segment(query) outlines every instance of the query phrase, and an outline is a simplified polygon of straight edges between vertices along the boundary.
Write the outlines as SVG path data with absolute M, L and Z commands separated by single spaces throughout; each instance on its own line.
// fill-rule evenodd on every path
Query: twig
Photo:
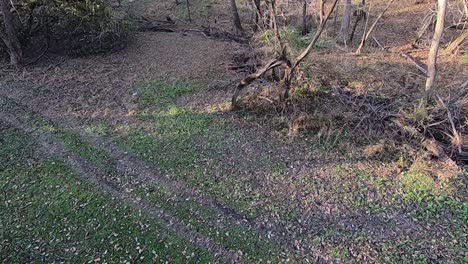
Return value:
M 410 55 L 404 52 L 400 52 L 400 54 L 403 58 L 404 57 L 413 63 L 419 71 L 423 73 L 426 78 L 428 76 L 428 72 L 427 67 L 426 65 L 420 62 L 415 59 Z
M 273 104 L 274 102 L 274 101 L 266 97 L 262 96 L 258 96 L 258 98 L 263 99 Z
M 457 130 L 455 125 L 453 119 L 451 112 L 447 106 L 438 94 L 437 97 L 442 106 L 446 109 L 448 118 L 452 128 L 453 137 L 454 137 L 456 141 L 456 145 L 459 153 L 460 155 L 462 152 L 462 147 L 461 149 L 462 144 L 462 140 L 458 131 Z
M 385 47 L 382 45 L 381 44 L 374 36 L 372 38 L 377 45 L 383 50 L 385 50 Z

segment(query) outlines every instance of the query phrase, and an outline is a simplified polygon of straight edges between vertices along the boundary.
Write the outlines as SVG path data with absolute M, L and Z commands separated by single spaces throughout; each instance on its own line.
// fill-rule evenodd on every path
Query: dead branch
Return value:
M 290 63 L 288 60 L 280 59 L 274 59 L 270 61 L 266 64 L 266 65 L 255 73 L 252 74 L 246 77 L 240 81 L 236 87 L 235 93 L 234 94 L 232 98 L 232 108 L 235 109 L 237 105 L 237 98 L 241 90 L 250 84 L 254 81 L 261 77 L 267 72 L 272 69 L 277 68 L 275 67 L 285 66 L 289 67 Z
M 426 65 L 418 60 L 414 58 L 410 55 L 404 52 L 400 52 L 400 54 L 403 58 L 404 57 L 414 64 L 415 64 L 416 68 L 422 73 L 423 73 L 426 78 L 428 76 L 427 65 Z
M 372 37 L 373 41 L 383 50 L 381 51 L 385 50 L 385 47 L 376 39 L 378 38 Z
M 324 20 L 322 22 L 320 26 L 313 39 L 307 47 L 296 59 L 296 61 L 291 69 L 292 73 L 302 61 L 305 57 L 309 55 L 312 49 L 315 45 L 322 33 L 324 29 L 326 24 L 335 8 L 339 0 L 335 0 L 332 6 Z
M 447 6 L 447 0 L 438 0 L 438 6 L 436 26 L 434 32 L 433 39 L 432 37 L 431 47 L 428 56 L 428 76 L 426 81 L 425 90 L 425 97 L 426 101 L 430 100 L 432 96 L 436 77 L 437 71 L 436 67 L 437 61 L 437 56 L 439 51 L 440 41 L 443 33 L 444 27 L 446 10 Z
M 445 54 L 452 54 L 465 39 L 468 38 L 468 30 L 465 29 L 462 33 L 462 34 L 449 44 L 449 45 L 444 51 Z
M 386 7 L 376 19 L 367 32 L 367 33 L 364 34 L 360 44 L 358 48 L 355 53 L 358 54 L 360 54 L 363 47 L 365 43 L 376 26 L 379 21 L 383 16 L 389 8 L 390 6 L 395 0 L 389 0 L 389 1 Z
M 459 154 L 462 154 L 462 147 L 461 149 L 462 144 L 462 140 L 460 134 L 457 130 L 450 110 L 444 102 L 440 97 L 438 94 L 437 97 L 440 103 L 443 107 L 446 110 L 448 119 L 451 125 L 453 135 L 452 135 L 455 142 L 454 142 L 458 150 Z

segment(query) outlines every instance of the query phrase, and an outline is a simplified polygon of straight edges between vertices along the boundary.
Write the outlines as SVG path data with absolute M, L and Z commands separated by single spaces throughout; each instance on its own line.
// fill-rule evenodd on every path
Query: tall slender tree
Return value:
M 428 76 L 426 81 L 425 90 L 425 99 L 429 100 L 432 98 L 434 87 L 437 71 L 437 57 L 439 49 L 440 43 L 441 38 L 444 30 L 445 17 L 447 5 L 447 0 L 438 0 L 437 20 L 434 32 L 428 57 Z
M 349 34 L 349 30 L 351 18 L 352 8 L 352 1 L 350 0 L 345 0 L 344 3 L 344 10 L 341 25 L 340 32 L 338 38 L 341 41 L 346 44 L 348 40 Z

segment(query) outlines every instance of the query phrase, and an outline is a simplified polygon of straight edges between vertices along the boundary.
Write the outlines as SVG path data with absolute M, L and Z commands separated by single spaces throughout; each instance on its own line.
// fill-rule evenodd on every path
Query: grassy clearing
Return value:
M 249 230 L 242 226 L 237 224 L 229 225 L 223 228 L 212 226 L 208 223 L 216 223 L 220 217 L 212 210 L 204 207 L 193 201 L 172 192 L 168 189 L 161 186 L 152 185 L 143 187 L 136 191 L 141 198 L 159 206 L 167 212 L 175 216 L 180 222 L 190 226 L 195 230 L 234 251 L 241 251 L 249 259 L 256 262 L 274 261 L 277 258 L 280 251 L 279 246 L 275 243 L 269 241 L 253 230 Z
M 245 183 L 228 177 L 222 181 L 218 181 L 202 168 L 200 163 L 201 159 L 196 143 L 199 137 L 215 139 L 219 142 L 223 141 L 222 136 L 225 131 L 223 124 L 214 123 L 211 115 L 203 113 L 196 113 L 189 109 L 175 105 L 175 100 L 177 96 L 194 90 L 191 84 L 180 84 L 172 85 L 162 82 L 156 82 L 144 87 L 141 92 L 139 118 L 142 126 L 136 127 L 116 127 L 113 136 L 115 142 L 122 147 L 132 152 L 147 162 L 174 174 L 180 180 L 184 182 L 190 187 L 203 190 L 213 194 L 218 198 L 242 212 L 249 212 L 250 216 L 257 215 L 250 210 L 252 202 L 244 192 Z M 206 221 L 216 221 L 216 216 L 207 209 L 179 197 L 174 201 L 168 203 L 167 190 L 161 191 L 161 187 L 155 186 L 150 186 L 137 191 L 142 198 L 159 205 L 173 214 L 182 222 L 190 224 L 194 229 L 231 249 L 240 250 L 251 259 L 257 261 L 276 258 L 279 252 L 278 245 L 261 238 L 250 230 L 245 230 L 240 226 L 232 226 L 226 230 L 221 230 L 205 225 Z M 234 192 L 229 191 L 230 188 L 234 188 Z
M 0 204 L 1 242 L 0 250 L 3 261 L 12 263 L 17 262 L 69 262 L 80 263 L 96 261 L 101 262 L 132 262 L 139 261 L 162 262 L 214 262 L 213 256 L 203 249 L 197 248 L 177 235 L 163 230 L 158 223 L 133 210 L 126 205 L 112 199 L 109 195 L 94 191 L 92 185 L 79 179 L 70 169 L 66 167 L 60 158 L 53 158 L 41 161 L 34 160 L 33 153 L 35 146 L 29 138 L 14 129 L 1 129 L 0 163 L 0 197 L 3 202 Z
M 26 123 L 34 129 L 41 133 L 49 133 L 61 140 L 65 147 L 79 156 L 79 157 L 108 172 L 112 172 L 116 162 L 109 154 L 93 145 L 89 142 L 81 138 L 78 132 L 61 127 L 45 119 L 41 116 L 35 113 L 29 111 L 14 103 L 9 101 L 10 102 L 2 102 L 6 108 L 13 112 L 17 113 L 21 120 Z M 88 132 L 93 132 L 99 135 L 105 132 L 107 127 L 101 126 L 95 126 Z
M 283 220 L 292 223 L 298 220 L 302 213 L 297 204 L 286 192 L 277 192 L 272 196 L 259 187 L 259 180 L 245 176 L 242 170 L 252 168 L 268 172 L 267 177 L 261 180 L 278 186 L 283 184 L 306 193 L 320 193 L 320 203 L 333 205 L 337 215 L 328 228 L 320 227 L 310 229 L 316 234 L 311 242 L 332 256 L 345 260 L 358 259 L 348 249 L 368 248 L 371 253 L 385 262 L 399 261 L 396 255 L 404 259 L 430 259 L 421 249 L 426 242 L 437 247 L 439 254 L 448 254 L 453 258 L 460 255 L 460 250 L 464 247 L 466 224 L 466 204 L 448 192 L 443 195 L 432 188 L 439 185 L 418 177 L 414 178 L 415 174 L 403 174 L 398 177 L 390 178 L 362 168 L 356 168 L 350 163 L 339 163 L 326 172 L 327 177 L 313 178 L 304 177 L 294 178 L 285 177 L 288 165 L 280 163 L 270 157 L 256 157 L 252 160 L 242 156 L 242 149 L 236 142 L 246 142 L 242 135 L 231 132 L 228 124 L 224 124 L 210 114 L 196 112 L 176 105 L 174 94 L 164 95 L 164 91 L 169 90 L 170 85 L 159 82 L 154 86 L 148 86 L 143 89 L 155 89 L 160 90 L 141 93 L 166 97 L 151 100 L 151 96 L 144 98 L 140 105 L 139 118 L 142 126 L 130 128 L 126 127 L 115 128 L 114 141 L 149 163 L 160 167 L 170 172 L 190 187 L 210 194 L 229 206 L 248 217 L 255 218 L 266 213 L 280 216 Z M 251 255 L 242 245 L 250 243 L 255 244 L 259 241 L 245 242 L 250 239 L 244 236 L 225 236 L 212 227 L 204 225 L 205 220 L 212 220 L 213 215 L 187 201 L 155 186 L 147 186 L 137 191 L 141 197 L 165 208 L 178 217 L 180 221 L 191 224 L 195 229 L 232 249 L 241 250 L 254 260 L 263 259 L 272 248 L 267 247 L 259 252 L 260 256 Z M 412 224 L 419 227 L 424 220 L 435 230 L 421 233 L 413 238 L 417 243 L 399 247 L 392 247 L 375 239 L 371 229 L 358 232 L 336 226 L 341 217 L 345 219 L 359 215 L 370 218 L 387 219 L 385 229 L 398 233 L 394 240 L 399 243 L 404 243 L 404 236 L 399 230 L 394 220 L 388 219 L 395 211 L 408 213 Z M 313 153 L 314 158 L 329 154 L 346 135 L 341 134 L 339 130 L 332 130 L 313 136 L 314 140 L 308 141 L 305 151 Z M 220 155 L 219 159 L 212 160 L 208 168 L 203 162 L 206 154 L 200 144 L 209 144 L 206 148 Z M 439 235 L 443 245 L 431 238 L 438 233 L 438 226 L 443 223 L 449 228 Z M 302 203 L 314 205 L 317 201 L 316 196 L 302 197 Z M 420 201 L 411 198 L 412 194 L 424 193 L 425 198 Z M 194 91 L 193 88 L 177 88 L 177 94 Z M 225 164 L 226 159 L 237 164 L 234 170 Z M 164 102 L 163 106 L 145 103 L 156 100 Z M 452 214 L 452 219 L 444 222 L 443 215 Z M 374 250 L 379 247 L 386 247 L 386 251 L 378 253 Z M 361 225 L 360 220 L 350 220 L 350 224 Z M 275 146 L 265 144 L 265 149 L 274 150 Z M 229 133 L 232 141 L 227 142 L 225 135 Z M 455 237 L 455 242 L 450 242 L 449 237 Z M 236 232 L 228 231 L 230 235 Z M 424 211 L 426 215 L 420 215 Z
M 215 182 L 208 177 L 204 178 L 203 169 L 199 167 L 197 163 L 200 159 L 196 144 L 197 137 L 204 136 L 211 133 L 219 133 L 220 126 L 208 128 L 213 119 L 212 115 L 201 113 L 196 113 L 189 109 L 176 106 L 175 97 L 194 90 L 191 84 L 181 84 L 171 85 L 164 82 L 154 82 L 142 88 L 138 116 L 142 125 L 138 127 L 116 127 L 113 137 L 117 144 L 131 151 L 147 162 L 155 165 L 167 171 L 174 172 L 179 180 L 188 183 L 190 187 L 208 188 Z

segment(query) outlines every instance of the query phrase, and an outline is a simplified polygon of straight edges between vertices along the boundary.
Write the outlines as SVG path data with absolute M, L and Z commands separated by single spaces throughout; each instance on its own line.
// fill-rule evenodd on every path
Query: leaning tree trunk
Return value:
M 235 27 L 238 31 L 242 31 L 242 28 L 238 12 L 237 6 L 235 0 L 230 0 L 231 9 L 233 18 L 233 22 Z
M 345 0 L 344 3 L 344 11 L 341 24 L 341 27 L 338 39 L 341 40 L 346 44 L 349 36 L 349 30 L 351 18 L 352 8 L 352 1 L 350 0 Z
M 0 37 L 3 41 L 7 47 L 10 55 L 10 61 L 12 65 L 17 66 L 21 64 L 23 60 L 23 55 L 21 46 L 18 37 L 17 32 L 14 26 L 13 16 L 10 10 L 11 8 L 9 0 L 0 0 L 0 9 L 2 13 L 4 26 L 5 31 L 3 32 L 0 28 Z
M 438 51 L 439 51 L 440 41 L 444 30 L 445 14 L 446 14 L 447 0 L 438 0 L 438 4 L 437 19 L 436 25 L 428 57 L 428 76 L 426 81 L 425 90 L 425 98 L 428 102 L 430 100 L 433 94 L 434 85 L 436 77 L 437 71 L 436 67 Z

